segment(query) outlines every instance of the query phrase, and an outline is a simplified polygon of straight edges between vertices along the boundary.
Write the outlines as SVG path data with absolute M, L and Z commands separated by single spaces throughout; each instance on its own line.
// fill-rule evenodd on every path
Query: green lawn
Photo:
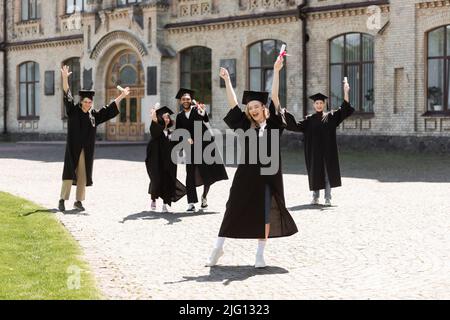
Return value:
M 55 299 L 59 300 L 72 299 L 101 299 L 100 295 L 86 263 L 80 259 L 81 251 L 76 242 L 50 212 L 30 202 L 0 191 L 0 299 Z M 76 277 L 78 272 L 81 277 Z

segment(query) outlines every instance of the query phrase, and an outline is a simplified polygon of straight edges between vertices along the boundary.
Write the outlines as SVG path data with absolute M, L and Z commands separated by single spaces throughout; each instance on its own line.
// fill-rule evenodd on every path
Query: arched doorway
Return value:
M 144 90 L 145 78 L 142 63 L 137 54 L 131 50 L 123 50 L 114 56 L 108 68 L 106 83 L 107 83 L 106 92 L 107 101 L 112 101 L 118 94 L 117 85 L 124 87 L 131 87 L 130 95 L 125 99 L 123 99 L 119 107 L 120 113 L 114 120 L 107 123 L 107 140 L 116 141 L 140 141 L 144 140 L 144 134 L 145 126 L 142 120 L 142 108 L 141 103 L 144 96 Z

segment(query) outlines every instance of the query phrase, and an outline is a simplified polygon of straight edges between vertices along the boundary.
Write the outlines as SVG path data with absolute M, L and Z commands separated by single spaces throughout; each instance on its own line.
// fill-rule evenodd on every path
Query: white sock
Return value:
M 257 256 L 258 255 L 262 256 L 264 255 L 264 251 L 267 241 L 265 240 L 258 240 Z
M 223 237 L 218 237 L 216 241 L 215 248 L 216 249 L 222 249 L 224 245 L 225 239 L 227 238 Z

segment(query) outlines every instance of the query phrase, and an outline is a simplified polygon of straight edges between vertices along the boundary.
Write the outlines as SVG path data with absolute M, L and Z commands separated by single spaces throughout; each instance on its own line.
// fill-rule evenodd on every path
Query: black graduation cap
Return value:
M 194 100 L 195 91 L 189 89 L 181 88 L 177 94 L 176 97 L 176 99 L 181 99 L 185 94 L 189 94 L 192 100 L 193 98 Z
M 157 116 L 161 117 L 165 114 L 168 113 L 170 115 L 174 114 L 171 109 L 166 106 L 163 106 L 156 110 L 156 112 Z
M 250 91 L 244 91 L 242 103 L 246 105 L 247 104 L 251 101 L 255 101 L 253 100 L 259 101 L 265 105 L 266 105 L 268 100 L 269 94 L 268 92 Z
M 89 90 L 80 90 L 79 93 L 80 98 L 81 102 L 84 98 L 90 98 L 88 99 L 93 100 L 93 98 L 95 95 L 95 91 Z
M 315 94 L 309 97 L 309 98 L 315 102 L 316 101 L 320 100 L 324 102 L 329 98 L 325 95 L 321 93 L 316 93 L 318 94 Z

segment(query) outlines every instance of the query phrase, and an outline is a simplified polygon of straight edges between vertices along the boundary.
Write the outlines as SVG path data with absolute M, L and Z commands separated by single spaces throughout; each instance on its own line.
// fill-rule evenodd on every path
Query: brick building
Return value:
M 310 112 L 312 106 L 306 97 L 318 91 L 329 94 L 331 108 L 338 107 L 342 98 L 341 80 L 348 75 L 352 90 L 351 101 L 358 111 L 338 129 L 342 139 L 357 137 L 351 141 L 377 141 L 381 143 L 402 144 L 406 141 L 422 147 L 434 144 L 439 148 L 450 149 L 450 1 L 392 0 L 361 1 L 357 0 L 177 0 L 168 1 L 140 0 L 20 0 L 0 1 L 3 23 L 1 27 L 0 129 L 7 136 L 31 139 L 59 139 L 64 135 L 67 125 L 63 108 L 60 69 L 62 64 L 69 64 L 74 72 L 70 83 L 75 92 L 79 88 L 96 90 L 95 105 L 105 104 L 118 94 L 116 84 L 132 87 L 132 95 L 120 106 L 122 114 L 98 131 L 104 139 L 132 141 L 145 139 L 150 121 L 149 108 L 157 102 L 176 110 L 175 94 L 180 86 L 191 87 L 199 92 L 198 100 L 205 102 L 211 112 L 214 127 L 225 129 L 222 119 L 227 111 L 226 98 L 218 74 L 219 67 L 224 64 L 232 71 L 238 96 L 246 89 L 262 90 L 270 88 L 272 71 L 271 66 L 281 45 L 286 42 L 289 54 L 281 85 L 282 102 L 300 118 Z

